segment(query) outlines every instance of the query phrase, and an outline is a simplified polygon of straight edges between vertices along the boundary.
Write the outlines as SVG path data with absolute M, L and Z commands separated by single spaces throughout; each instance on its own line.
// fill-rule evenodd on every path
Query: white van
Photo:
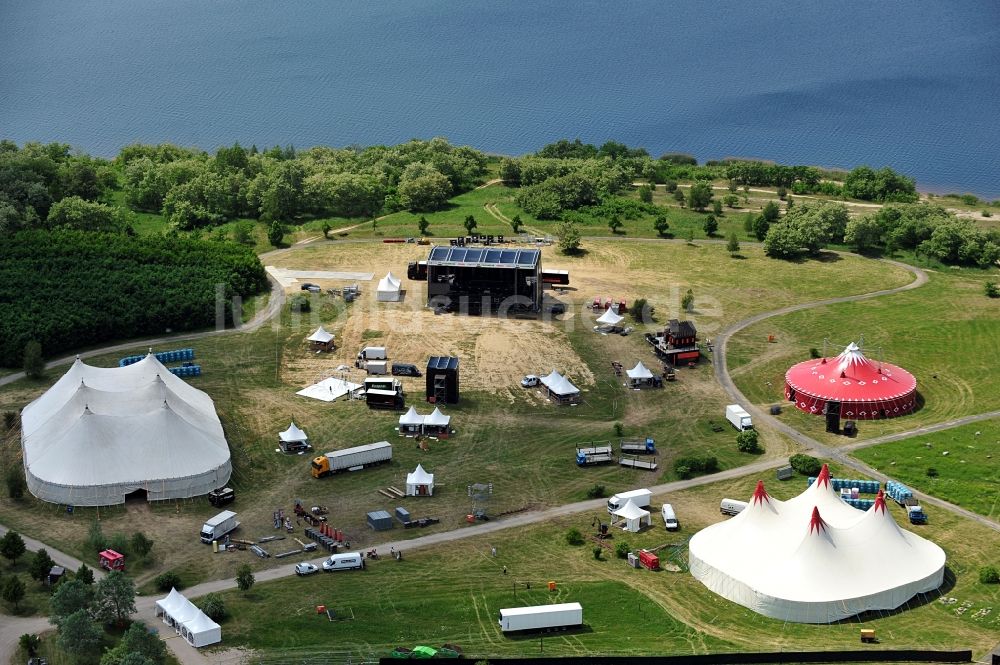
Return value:
M 339 570 L 360 569 L 364 569 L 365 565 L 363 554 L 358 552 L 334 554 L 322 563 L 324 571 L 329 572 Z
M 679 524 L 671 504 L 664 503 L 662 507 L 661 512 L 665 525 L 666 529 L 671 531 L 679 529 Z
M 734 516 L 740 513 L 748 506 L 747 502 L 725 498 L 720 502 L 720 511 L 723 515 Z

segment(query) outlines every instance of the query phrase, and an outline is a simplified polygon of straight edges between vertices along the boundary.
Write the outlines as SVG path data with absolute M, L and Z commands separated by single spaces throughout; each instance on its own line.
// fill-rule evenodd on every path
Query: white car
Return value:
M 521 381 L 521 385 L 526 388 L 533 387 L 539 385 L 540 381 L 539 377 L 535 375 L 526 375 Z
M 295 565 L 295 571 L 296 575 L 300 576 L 304 576 L 316 573 L 319 569 L 317 566 L 311 563 L 304 562 Z

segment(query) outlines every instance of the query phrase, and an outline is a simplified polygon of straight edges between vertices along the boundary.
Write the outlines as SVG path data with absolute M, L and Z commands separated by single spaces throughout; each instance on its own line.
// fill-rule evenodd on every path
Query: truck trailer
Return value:
M 630 499 L 637 507 L 644 508 L 649 507 L 652 493 L 647 489 L 639 489 L 616 494 L 609 498 L 607 506 L 609 515 L 623 507 Z
M 534 631 L 542 631 L 563 630 L 583 626 L 582 606 L 578 603 L 564 603 L 538 606 L 501 609 L 499 613 L 499 624 L 502 632 L 507 633 Z
M 618 460 L 619 465 L 624 467 L 642 470 L 646 470 L 651 471 L 656 470 L 658 466 L 655 458 L 643 458 L 632 455 L 621 455 Z
M 585 447 L 578 447 L 576 450 L 576 463 L 580 466 L 586 466 L 605 463 L 610 463 L 613 459 L 613 451 L 612 447 L 609 443 L 608 445 L 601 445 Z
M 388 462 L 392 459 L 392 446 L 387 440 L 327 453 L 317 457 L 312 462 L 312 477 L 321 478 L 338 472 L 358 470 L 377 464 Z
M 642 439 L 620 439 L 620 449 L 622 454 L 656 454 L 655 442 L 653 438 L 646 438 Z
M 236 518 L 237 514 L 232 511 L 223 511 L 206 522 L 202 527 L 200 533 L 200 538 L 202 543 L 208 544 L 220 539 L 240 526 Z
M 750 414 L 741 406 L 736 404 L 726 406 L 726 418 L 737 430 L 742 431 L 753 429 L 753 426 Z

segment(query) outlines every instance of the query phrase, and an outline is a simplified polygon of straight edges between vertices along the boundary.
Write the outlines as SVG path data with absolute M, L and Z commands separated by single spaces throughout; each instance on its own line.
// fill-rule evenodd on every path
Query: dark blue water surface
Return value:
M 438 135 L 485 150 L 519 154 L 564 136 L 597 143 L 613 138 L 658 153 L 683 150 L 704 159 L 738 156 L 826 166 L 889 165 L 915 177 L 921 189 L 971 192 L 1000 199 L 1000 4 L 993 0 L 946 3 L 892 1 L 819 3 L 755 2 L 389 0 L 378 2 L 327 0 L 245 1 L 225 0 L 5 0 L 0 3 L 0 136 L 16 140 L 64 141 L 91 153 L 110 156 L 127 143 L 168 141 L 211 149 L 234 142 L 304 146 L 388 143 Z

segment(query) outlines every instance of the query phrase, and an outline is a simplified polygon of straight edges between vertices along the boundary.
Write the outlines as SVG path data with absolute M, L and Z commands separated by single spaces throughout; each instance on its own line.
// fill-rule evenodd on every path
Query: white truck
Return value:
M 738 404 L 732 404 L 726 406 L 726 419 L 739 431 L 743 431 L 753 429 L 753 426 L 750 414 Z
M 541 631 L 562 630 L 582 626 L 583 622 L 583 609 L 579 603 L 564 603 L 538 606 L 501 609 L 499 613 L 499 625 L 503 633 L 511 633 L 525 631 Z
M 638 489 L 630 491 L 616 494 L 609 498 L 607 506 L 609 514 L 613 513 L 621 508 L 630 500 L 638 507 L 642 508 L 649 507 L 652 494 L 650 490 L 646 489 Z
M 383 360 L 387 359 L 386 347 L 365 347 L 359 351 L 357 355 L 357 360 Z
M 674 510 L 670 504 L 666 503 L 662 507 L 661 512 L 665 525 L 666 530 L 670 530 L 671 531 L 679 529 L 679 523 L 676 517 Z
M 392 457 L 392 446 L 387 440 L 332 452 L 316 457 L 312 462 L 312 477 L 321 478 L 342 471 L 360 470 L 365 467 L 390 461 Z
M 202 543 L 209 544 L 220 539 L 240 526 L 240 524 L 237 520 L 237 514 L 232 511 L 223 511 L 206 522 L 201 528 L 200 537 Z
M 368 375 L 387 375 L 389 372 L 388 362 L 384 360 L 379 360 L 377 361 L 369 361 L 365 362 L 365 369 Z

